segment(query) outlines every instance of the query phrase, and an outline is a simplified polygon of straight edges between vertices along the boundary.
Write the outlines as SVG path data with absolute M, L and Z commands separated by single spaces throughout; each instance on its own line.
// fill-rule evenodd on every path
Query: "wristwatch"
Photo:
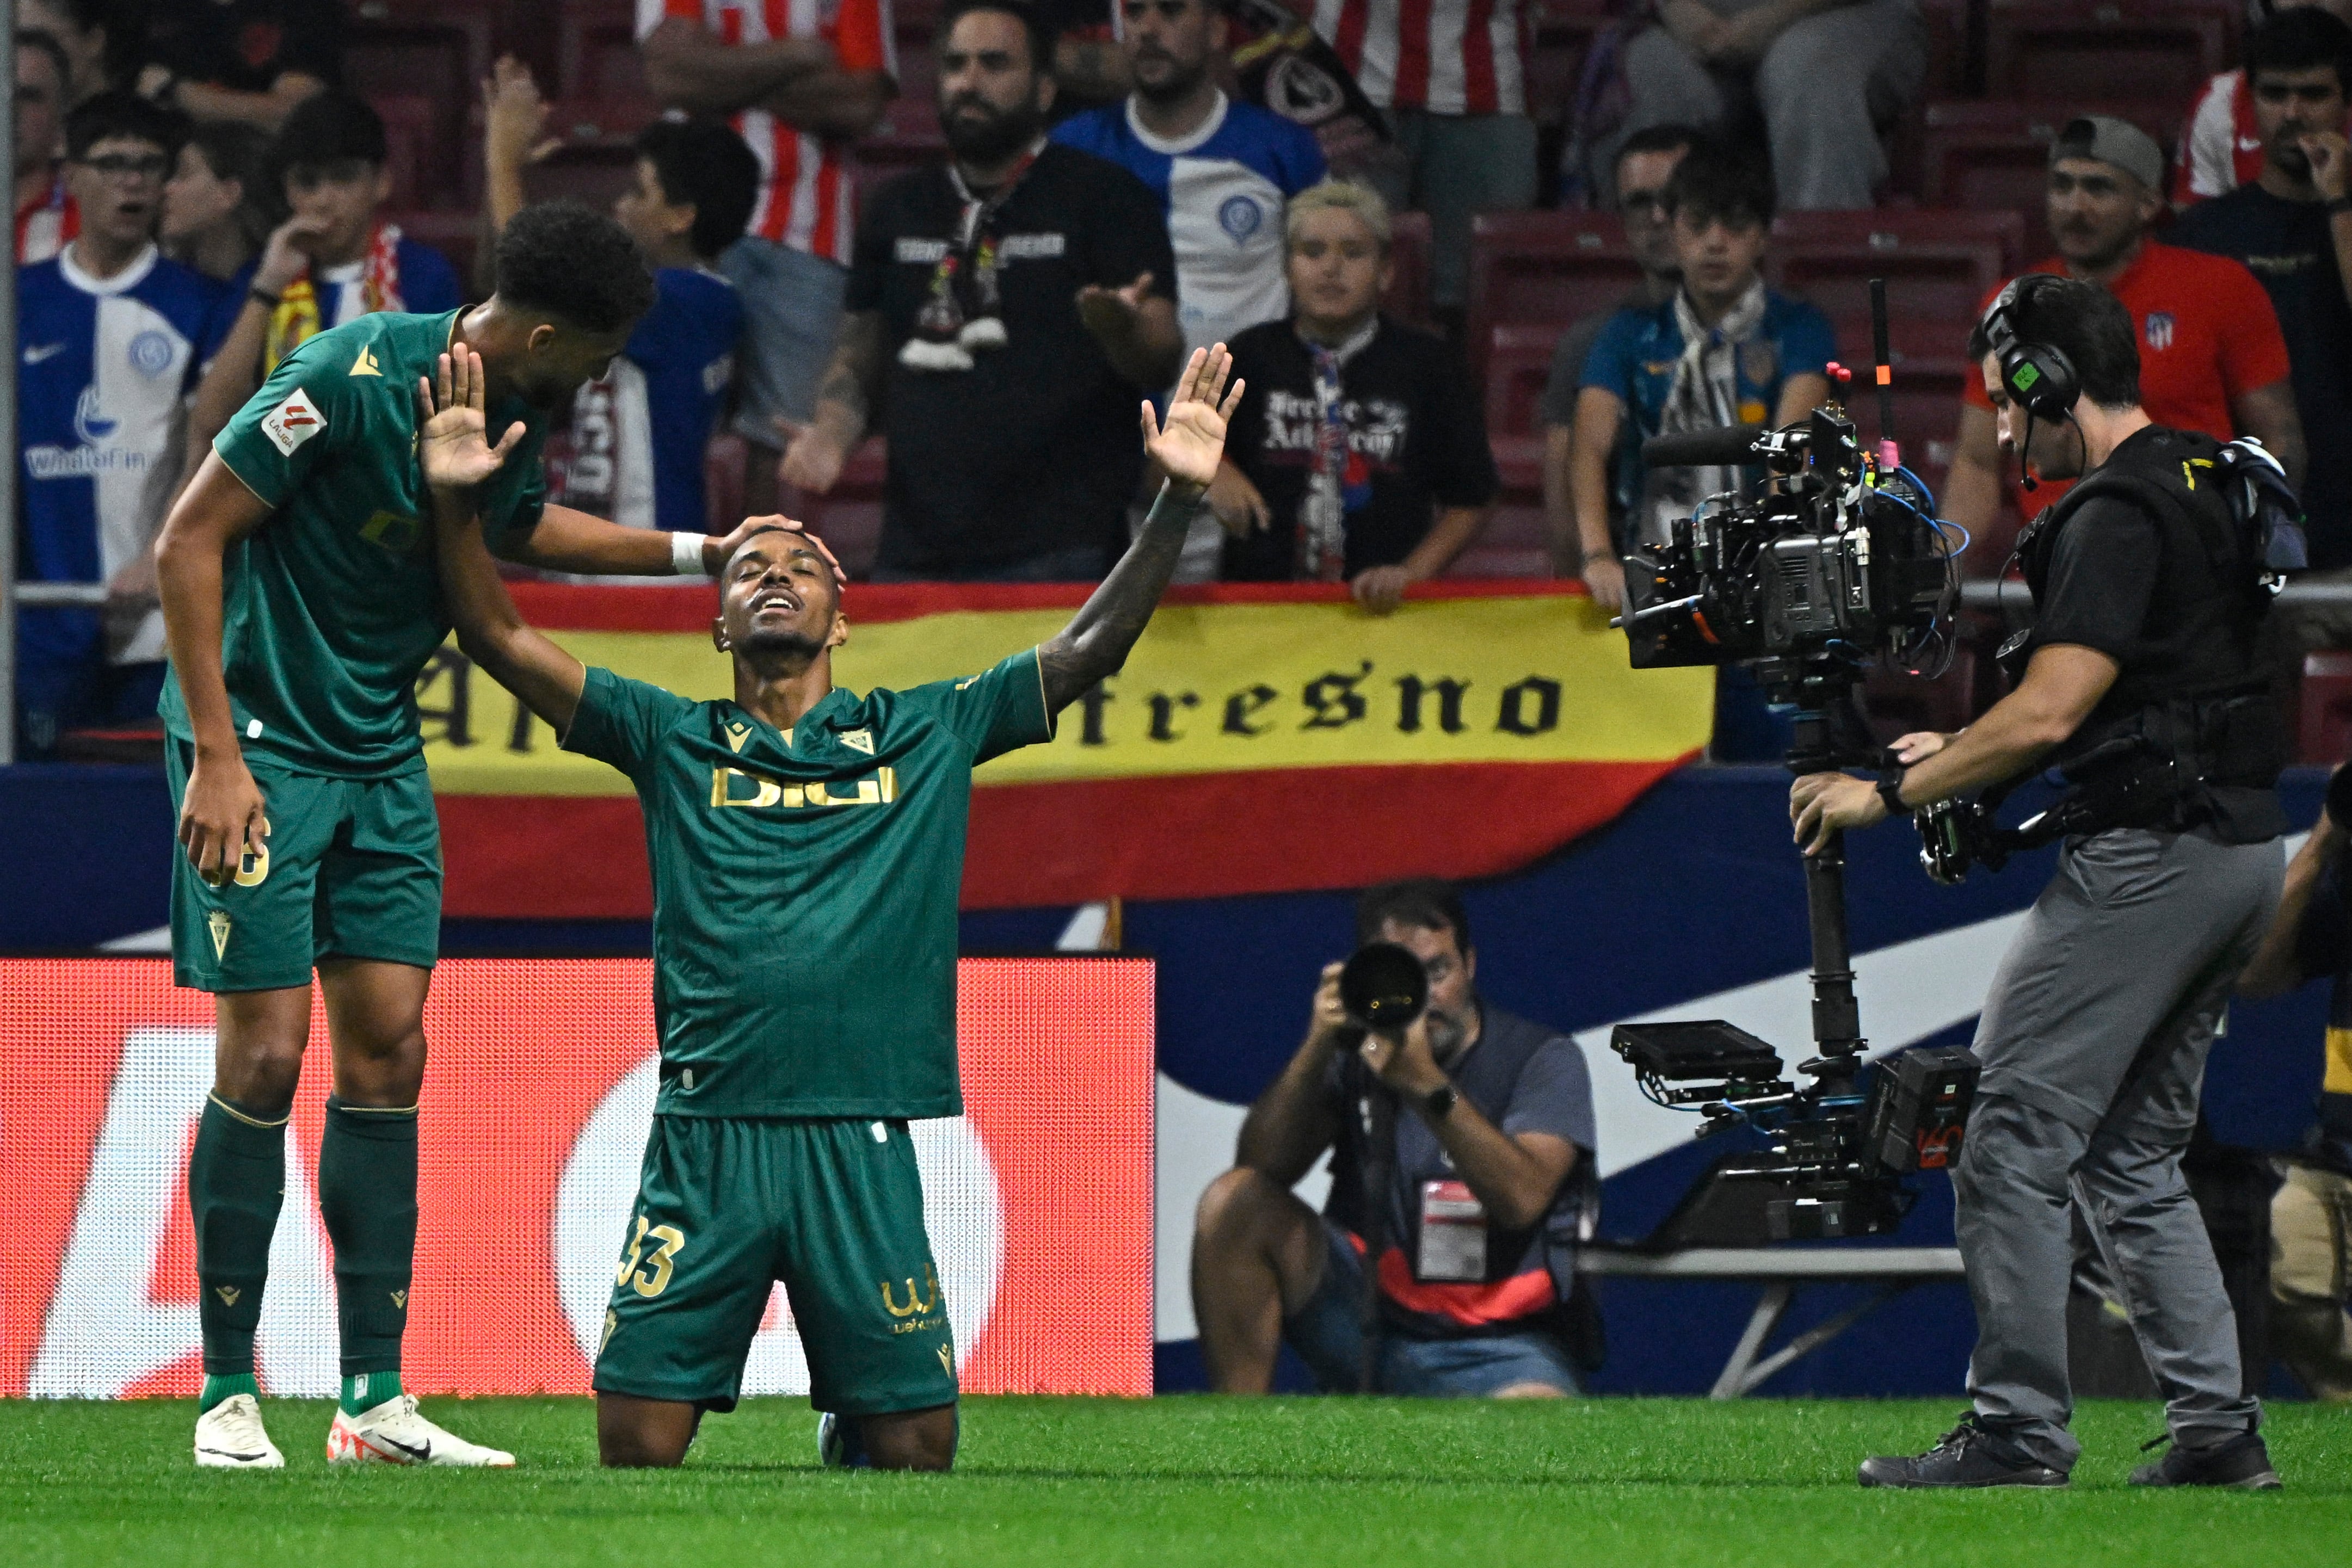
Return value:
M 1883 777 L 1877 783 L 1876 791 L 1892 818 L 1901 818 L 1913 815 L 1913 809 L 1904 803 L 1900 795 L 1905 774 L 1899 771 Z
M 1423 1104 L 1427 1118 L 1433 1123 L 1444 1121 L 1458 1103 L 1461 1096 L 1455 1087 L 1449 1082 L 1429 1092 L 1423 1098 Z

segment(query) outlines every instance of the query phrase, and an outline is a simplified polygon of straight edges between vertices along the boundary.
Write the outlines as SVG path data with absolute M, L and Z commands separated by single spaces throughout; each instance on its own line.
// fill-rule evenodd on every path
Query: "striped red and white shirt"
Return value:
M 19 266 L 34 265 L 54 258 L 67 243 L 79 236 L 79 208 L 60 175 L 55 177 L 46 193 L 18 209 L 15 218 L 15 258 Z
M 1443 114 L 1526 113 L 1523 62 L 1528 51 L 1528 20 L 1521 0 L 1316 0 L 1313 27 L 1334 48 L 1371 102 L 1380 107 L 1418 109 Z
M 854 235 L 854 194 L 846 146 L 801 131 L 765 110 L 751 108 L 733 116 L 732 123 L 760 161 L 763 179 L 748 232 L 783 245 L 848 265 Z M 694 22 L 730 45 L 755 45 L 784 38 L 822 38 L 833 45 L 842 70 L 898 73 L 890 0 L 638 0 L 638 36 L 642 38 L 670 16 Z

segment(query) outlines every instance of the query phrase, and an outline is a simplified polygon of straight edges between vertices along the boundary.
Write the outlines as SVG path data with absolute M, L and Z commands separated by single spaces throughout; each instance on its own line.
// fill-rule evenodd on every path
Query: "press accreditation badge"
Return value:
M 1433 1180 L 1423 1183 L 1417 1277 L 1422 1281 L 1484 1281 L 1487 1268 L 1486 1216 L 1483 1207 L 1465 1183 L 1458 1180 Z

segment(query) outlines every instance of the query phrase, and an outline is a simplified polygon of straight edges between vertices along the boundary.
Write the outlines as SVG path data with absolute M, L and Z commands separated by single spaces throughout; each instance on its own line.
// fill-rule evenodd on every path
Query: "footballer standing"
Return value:
M 423 429 L 446 600 L 465 652 L 554 728 L 567 749 L 604 760 L 630 777 L 643 807 L 655 891 L 653 936 L 660 1057 L 656 1108 L 594 1367 L 600 1453 L 607 1466 L 676 1466 L 707 1410 L 730 1410 L 774 1282 L 784 1283 L 806 1353 L 827 1462 L 889 1469 L 947 1469 L 957 1441 L 955 1347 L 927 1235 L 908 1122 L 961 1111 L 954 1029 L 958 903 L 973 768 L 995 756 L 1051 738 L 1058 712 L 1122 664 L 1165 590 L 1217 465 L 1240 385 L 1223 392 L 1232 360 L 1221 345 L 1193 353 L 1161 426 L 1142 404 L 1144 446 L 1168 478 L 1134 544 L 1059 635 L 970 678 L 860 695 L 833 684 L 832 653 L 849 638 L 837 578 L 816 543 L 782 527 L 740 538 L 722 570 L 714 645 L 733 662 L 733 700 L 698 702 L 582 664 L 521 622 L 482 542 L 515 430 L 488 446 L 480 369 L 462 348 L 415 394 L 435 413 Z
M 314 970 L 324 998 L 334 1064 L 316 1183 L 336 1273 L 341 1382 L 326 1448 L 331 1460 L 472 1466 L 512 1464 L 511 1456 L 457 1438 L 421 1416 L 399 1376 L 416 1227 L 417 1105 L 425 1052 L 422 1011 L 437 946 L 442 878 L 436 818 L 422 752 L 414 683 L 446 634 L 418 448 L 417 377 L 456 343 L 479 353 L 489 402 L 513 427 L 499 473 L 469 493 L 484 535 L 509 559 L 572 572 L 714 572 L 730 540 L 628 528 L 546 504 L 540 455 L 549 413 L 604 370 L 653 298 L 653 285 L 625 233 L 583 207 L 553 204 L 521 213 L 499 242 L 494 297 L 475 308 L 427 316 L 378 312 L 314 336 L 288 356 L 224 431 L 165 522 L 158 570 L 171 666 L 161 705 L 181 844 L 171 896 L 175 980 L 215 995 L 215 1075 L 189 1160 L 205 1375 L 194 1451 L 200 1467 L 278 1469 L 258 1407 L 253 1347 L 284 1183 L 286 1131 L 309 1030 Z

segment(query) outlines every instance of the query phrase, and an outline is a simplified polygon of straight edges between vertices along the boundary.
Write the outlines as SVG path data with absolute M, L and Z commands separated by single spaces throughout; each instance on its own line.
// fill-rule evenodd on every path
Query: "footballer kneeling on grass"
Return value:
M 568 749 L 604 759 L 631 778 L 643 806 L 652 872 L 661 1088 L 594 1369 L 601 1456 L 607 1466 L 674 1466 L 683 1458 L 704 1411 L 730 1409 L 774 1282 L 783 1282 L 806 1353 L 827 1463 L 944 1470 L 957 1448 L 956 1351 L 931 1256 L 908 1121 L 961 1112 L 954 1030 L 959 894 L 973 768 L 997 755 L 1052 737 L 1057 712 L 1121 665 L 1163 593 L 1217 464 L 1241 384 L 1224 391 L 1231 361 L 1222 345 L 1192 355 L 1162 426 L 1142 404 L 1144 445 L 1168 479 L 1132 547 L 1060 634 L 975 676 L 860 696 L 833 685 L 831 653 L 849 638 L 839 583 L 820 545 L 783 527 L 751 533 L 725 563 L 714 643 L 733 661 L 734 699 L 698 703 L 580 663 L 520 621 L 484 547 L 470 491 L 497 474 L 518 434 L 488 445 L 479 361 L 463 347 L 439 361 L 438 386 L 418 385 L 446 603 L 466 653 L 555 728 Z

